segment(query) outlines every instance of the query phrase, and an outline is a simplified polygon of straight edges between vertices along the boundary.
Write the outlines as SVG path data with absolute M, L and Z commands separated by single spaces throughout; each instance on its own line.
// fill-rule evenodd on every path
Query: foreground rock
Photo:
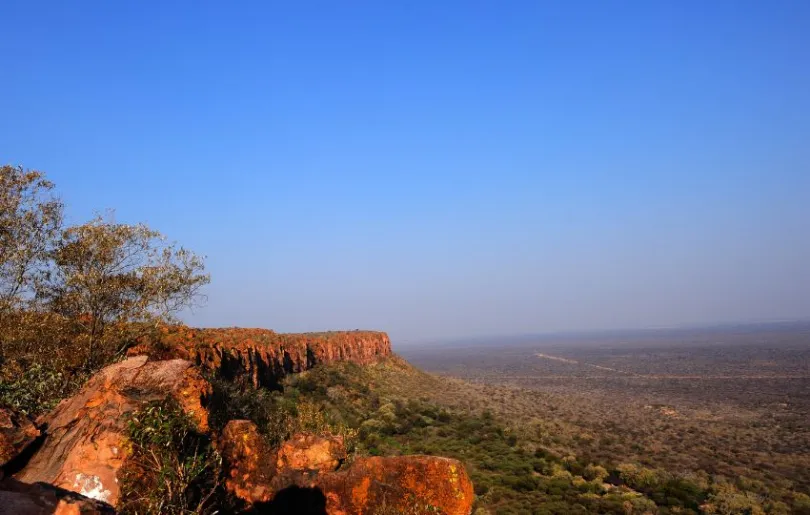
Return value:
M 270 484 L 276 474 L 275 457 L 252 421 L 244 420 L 232 420 L 227 423 L 218 441 L 218 448 L 228 466 L 229 473 L 226 479 L 226 489 L 238 498 L 250 503 L 269 501 L 273 495 Z
M 266 329 L 193 329 L 182 326 L 164 328 L 160 333 L 148 338 L 130 352 L 148 354 L 153 357 L 186 359 L 209 371 L 231 380 L 242 380 L 250 383 L 255 387 L 279 388 L 284 375 L 305 371 L 318 364 L 339 361 L 349 361 L 361 364 L 368 364 L 391 354 L 391 345 L 387 334 L 382 332 L 360 331 L 290 334 L 280 334 Z
M 449 515 L 469 515 L 474 498 L 472 483 L 458 460 L 428 456 L 411 456 L 359 458 L 343 470 L 336 470 L 345 455 L 342 442 L 333 437 L 320 437 L 312 435 L 298 435 L 275 451 L 268 448 L 251 421 L 231 421 L 224 431 L 221 446 L 223 457 L 231 472 L 226 485 L 228 491 L 260 510 L 261 506 L 273 507 L 285 494 L 295 490 L 301 503 L 316 495 L 322 498 L 327 512 L 331 515 L 351 515 L 371 514 L 387 509 L 394 513 L 437 512 Z
M 0 408 L 0 466 L 4 465 L 18 455 L 40 435 L 40 431 L 34 425 L 25 415 L 16 413 L 6 408 Z
M 276 462 L 276 469 L 280 471 L 291 470 L 312 473 L 318 473 L 334 471 L 346 459 L 347 455 L 342 437 L 329 435 L 323 436 L 318 436 L 310 434 L 298 434 L 282 444 L 277 453 Z
M 43 482 L 115 505 L 120 495 L 117 475 L 127 458 L 125 438 L 126 415 L 149 402 L 173 397 L 196 424 L 199 431 L 208 431 L 208 414 L 201 403 L 210 393 L 210 386 L 189 361 L 177 360 L 147 362 L 146 356 L 138 356 L 107 367 L 92 378 L 77 395 L 63 401 L 44 419 L 46 436 L 41 447 L 16 477 L 27 483 Z
M 0 482 L 0 514 L 52 515 L 96 515 L 115 514 L 114 509 L 108 504 L 82 496 L 73 492 L 40 483 L 34 484 L 26 484 L 8 478 Z
M 326 497 L 327 512 L 334 515 L 353 514 L 372 514 L 386 508 L 396 513 L 440 513 L 450 515 L 468 515 L 471 511 L 474 496 L 472 484 L 462 464 L 456 460 L 431 456 L 397 456 L 393 457 L 381 457 L 359 458 L 345 471 L 323 475 L 309 485 L 321 489 Z

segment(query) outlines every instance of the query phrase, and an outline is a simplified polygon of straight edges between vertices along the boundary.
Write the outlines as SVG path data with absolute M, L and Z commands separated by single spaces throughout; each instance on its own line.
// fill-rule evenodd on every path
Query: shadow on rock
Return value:
M 272 501 L 266 502 L 256 503 L 250 513 L 258 515 L 286 515 L 290 514 L 303 515 L 326 515 L 326 498 L 322 491 L 318 488 L 304 488 L 296 486 L 292 486 L 279 491 L 274 497 Z

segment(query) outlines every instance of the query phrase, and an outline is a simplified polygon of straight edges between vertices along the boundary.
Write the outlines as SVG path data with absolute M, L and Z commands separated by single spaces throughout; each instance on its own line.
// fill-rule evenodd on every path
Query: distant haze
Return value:
M 112 207 L 121 221 L 144 221 L 207 257 L 212 278 L 206 306 L 184 317 L 193 325 L 261 326 L 283 331 L 366 328 L 388 330 L 395 342 L 479 335 L 686 325 L 810 318 L 810 30 L 810 1 L 706 2 L 250 2 L 235 4 L 88 2 L 22 2 L 2 8 L 4 35 L 0 44 L 5 80 L 0 83 L 0 161 L 45 170 L 57 184 L 75 222 Z

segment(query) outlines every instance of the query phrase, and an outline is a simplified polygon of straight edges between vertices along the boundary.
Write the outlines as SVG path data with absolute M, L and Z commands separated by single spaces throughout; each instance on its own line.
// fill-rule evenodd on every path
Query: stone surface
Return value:
M 309 434 L 298 434 L 282 444 L 277 453 L 276 460 L 276 470 L 290 470 L 321 473 L 334 471 L 347 456 L 342 437 L 329 435 L 321 436 Z
M 349 361 L 366 365 L 392 353 L 388 335 L 382 332 L 360 331 L 290 334 L 280 334 L 266 329 L 193 329 L 182 326 L 164 327 L 159 333 L 148 338 L 129 352 L 150 354 L 154 358 L 164 359 L 169 357 L 186 359 L 194 362 L 204 369 L 229 379 L 249 382 L 256 387 L 278 388 L 284 375 L 305 371 L 320 363 L 339 361 Z
M 299 492 L 314 492 L 325 499 L 326 512 L 332 515 L 358 515 L 375 513 L 385 508 L 394 513 L 428 513 L 437 511 L 449 515 L 469 515 L 474 498 L 472 484 L 463 466 L 457 460 L 428 456 L 411 456 L 359 458 L 350 465 L 335 471 L 345 453 L 340 440 L 333 437 L 320 437 L 312 435 L 298 435 L 274 451 L 268 448 L 260 436 L 255 425 L 248 421 L 231 421 L 223 434 L 223 458 L 231 473 L 225 487 L 239 498 L 253 505 L 270 505 L 278 501 L 277 496 L 297 488 Z
M 385 509 L 393 513 L 441 513 L 447 515 L 468 515 L 471 511 L 474 498 L 473 486 L 462 464 L 456 460 L 431 456 L 360 457 L 346 470 L 320 476 L 308 485 L 318 487 L 326 496 L 326 511 L 331 515 L 373 514 Z
M 27 484 L 8 478 L 0 481 L 0 514 L 17 515 L 98 515 L 115 514 L 114 509 L 108 504 L 62 489 L 41 483 Z
M 91 378 L 78 394 L 61 402 L 44 420 L 46 436 L 42 445 L 17 476 L 19 480 L 30 483 L 43 482 L 115 505 L 119 497 L 117 474 L 127 458 L 125 436 L 126 415 L 148 402 L 174 397 L 202 432 L 208 431 L 208 413 L 201 404 L 210 393 L 210 386 L 190 362 L 178 359 L 174 360 L 148 362 L 146 356 L 138 356 L 107 367 Z
M 34 425 L 29 418 L 22 414 L 16 413 L 9 409 L 5 408 L 0 408 L 0 466 L 2 466 L 18 455 L 40 435 L 40 432 Z
M 246 420 L 231 420 L 226 425 L 217 441 L 217 446 L 227 467 L 226 489 L 237 497 L 249 503 L 268 501 L 272 496 L 270 484 L 275 474 L 275 457 L 273 451 L 267 445 L 253 422 Z

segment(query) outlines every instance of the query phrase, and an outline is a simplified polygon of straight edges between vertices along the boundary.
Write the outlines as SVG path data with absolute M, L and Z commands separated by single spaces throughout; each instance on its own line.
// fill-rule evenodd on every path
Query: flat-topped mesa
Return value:
M 318 364 L 339 361 L 348 361 L 360 364 L 371 363 L 391 354 L 390 341 L 386 333 L 371 331 L 341 331 L 317 333 L 282 334 L 266 329 L 225 328 L 221 329 L 195 329 L 180 326 L 161 329 L 159 335 L 130 350 L 130 355 L 145 353 L 161 359 L 176 357 L 190 360 L 205 370 L 231 380 L 246 380 L 256 387 L 279 388 L 282 378 L 287 374 L 303 372 Z

